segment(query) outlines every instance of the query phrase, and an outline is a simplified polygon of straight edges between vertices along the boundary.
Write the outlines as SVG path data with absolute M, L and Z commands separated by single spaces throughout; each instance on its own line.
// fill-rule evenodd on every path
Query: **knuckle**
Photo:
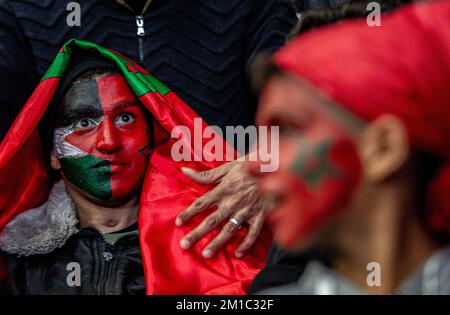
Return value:
M 227 234 L 233 234 L 237 232 L 238 230 L 237 226 L 230 222 L 229 222 L 225 225 L 224 230 Z
M 186 237 L 186 238 L 191 244 L 196 242 L 199 238 L 198 232 L 194 231 L 192 232 L 187 236 Z
M 206 218 L 205 223 L 206 227 L 211 228 L 211 229 L 216 227 L 218 222 L 218 219 L 214 216 L 208 216 L 210 217 Z
M 194 201 L 193 206 L 194 210 L 198 210 L 203 208 L 204 204 L 204 201 L 202 199 L 198 199 Z
M 214 240 L 208 245 L 207 249 L 212 251 L 213 253 L 217 251 L 220 246 L 220 244 L 219 240 L 216 239 Z
M 208 172 L 206 171 L 202 171 L 200 174 L 200 178 L 205 181 L 209 179 L 209 177 L 210 177 Z
M 220 206 L 219 211 L 218 209 L 219 214 L 221 217 L 225 217 L 229 215 L 230 213 L 230 208 L 226 206 Z

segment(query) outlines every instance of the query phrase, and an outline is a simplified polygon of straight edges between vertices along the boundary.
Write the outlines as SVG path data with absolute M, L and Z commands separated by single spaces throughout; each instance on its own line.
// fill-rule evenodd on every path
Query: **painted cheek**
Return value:
M 84 132 L 78 132 L 76 131 L 71 133 L 64 138 L 64 142 L 65 141 L 85 152 L 91 154 L 94 150 L 96 146 L 97 138 L 98 131 L 96 130 L 99 128 L 93 128 L 92 130 Z
M 338 139 L 321 139 L 313 143 L 303 143 L 302 147 L 298 149 L 298 154 L 291 164 L 290 173 L 285 182 L 289 182 L 290 191 L 281 205 L 269 216 L 269 221 L 273 224 L 277 241 L 286 248 L 293 247 L 318 228 L 332 215 L 343 210 L 348 206 L 359 181 L 361 173 L 361 164 L 355 147 L 351 139 L 342 138 Z

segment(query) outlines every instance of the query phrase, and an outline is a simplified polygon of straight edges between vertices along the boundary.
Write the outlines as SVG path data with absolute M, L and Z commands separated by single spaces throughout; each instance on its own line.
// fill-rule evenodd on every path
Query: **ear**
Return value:
M 406 128 L 402 121 L 393 115 L 383 115 L 372 122 L 366 127 L 360 139 L 360 151 L 364 174 L 368 181 L 377 182 L 384 180 L 399 170 L 407 161 L 410 151 L 409 141 Z
M 59 160 L 56 156 L 53 150 L 52 151 L 50 157 L 50 164 L 52 168 L 56 170 L 60 170 L 61 169 L 61 165 Z

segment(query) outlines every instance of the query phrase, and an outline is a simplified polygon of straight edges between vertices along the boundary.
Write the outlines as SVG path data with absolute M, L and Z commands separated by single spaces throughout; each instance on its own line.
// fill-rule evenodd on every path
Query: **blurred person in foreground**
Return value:
M 251 171 L 261 177 L 262 195 L 273 204 L 269 220 L 274 228 L 276 241 L 284 248 L 294 251 L 316 248 L 328 253 L 326 262 L 310 261 L 296 283 L 265 290 L 261 294 L 449 294 L 450 258 L 449 240 L 450 232 L 450 150 L 449 144 L 450 118 L 450 93 L 448 87 L 450 80 L 450 3 L 442 1 L 407 6 L 382 18 L 382 26 L 371 28 L 362 20 L 353 20 L 312 31 L 294 40 L 266 62 L 262 96 L 258 118 L 259 125 L 280 125 L 280 169 L 273 173 L 259 173 L 252 166 Z M 379 285 L 369 285 L 367 267 L 374 262 L 380 266 L 381 277 Z
M 249 289 L 249 293 L 254 293 L 262 290 L 266 288 L 296 282 L 303 272 L 305 267 L 310 260 L 318 260 L 326 264 L 328 258 L 328 254 L 322 250 L 315 248 L 310 248 L 292 253 L 280 248 L 275 242 L 271 249 L 265 266 L 258 274 L 253 281 Z M 290 33 L 289 38 L 292 39 L 299 35 L 316 28 L 339 23 L 344 19 L 357 18 L 362 18 L 366 19 L 371 11 L 367 9 L 371 0 L 350 0 L 331 8 L 310 9 L 302 14 L 297 24 Z M 380 2 L 381 16 L 400 7 L 405 4 L 412 2 L 411 0 L 386 0 Z M 254 74 L 253 78 L 256 84 L 258 80 L 260 71 L 258 60 L 264 60 L 264 57 L 260 56 L 253 65 L 252 70 Z M 264 71 L 265 67 L 263 65 L 260 70 Z

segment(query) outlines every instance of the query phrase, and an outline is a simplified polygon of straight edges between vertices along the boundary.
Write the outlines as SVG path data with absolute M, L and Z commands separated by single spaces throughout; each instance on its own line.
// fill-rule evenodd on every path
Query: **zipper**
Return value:
M 111 283 L 115 283 L 115 279 L 109 279 L 116 275 L 112 273 L 116 268 L 118 256 L 121 256 L 122 247 L 119 247 L 118 244 L 122 243 L 126 239 L 138 236 L 132 235 L 124 235 L 117 239 L 113 246 L 107 243 L 103 234 L 100 230 L 94 227 L 86 227 L 81 229 L 92 235 L 93 233 L 96 237 L 95 244 L 93 250 L 95 252 L 98 254 L 99 265 L 97 277 L 97 294 L 100 295 L 110 294 L 114 294 L 115 287 L 112 292 L 107 284 Z M 101 248 L 101 250 L 97 249 Z
M 137 36 L 138 42 L 138 49 L 139 59 L 142 64 L 144 61 L 144 53 L 143 49 L 144 41 L 145 32 L 144 23 L 144 19 L 142 15 L 138 15 L 137 17 L 136 15 Z

